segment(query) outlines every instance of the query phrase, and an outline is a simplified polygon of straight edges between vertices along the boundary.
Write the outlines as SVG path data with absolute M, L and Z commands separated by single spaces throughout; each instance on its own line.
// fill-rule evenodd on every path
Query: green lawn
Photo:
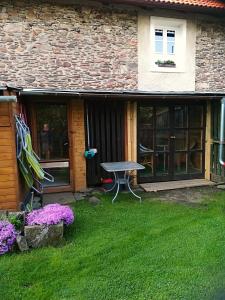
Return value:
M 58 248 L 44 248 L 27 253 L 6 255 L 0 258 L 0 300 L 38 299 L 91 299 L 95 300 L 108 299 L 124 300 L 143 299 L 225 299 L 225 193 L 215 193 L 213 199 L 208 200 L 198 206 L 192 207 L 187 205 L 149 200 L 140 205 L 135 199 L 130 199 L 126 194 L 112 206 L 109 197 L 105 197 L 100 205 L 94 207 L 85 202 L 78 202 L 74 208 L 77 216 L 75 224 L 68 229 L 66 234 L 67 244 Z

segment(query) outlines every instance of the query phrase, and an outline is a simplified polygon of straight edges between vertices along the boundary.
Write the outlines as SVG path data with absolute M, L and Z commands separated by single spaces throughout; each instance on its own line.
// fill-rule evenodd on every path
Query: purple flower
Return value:
M 53 225 L 58 224 L 62 221 L 63 221 L 65 225 L 69 225 L 73 223 L 74 219 L 74 215 L 72 210 L 69 206 L 65 206 L 58 204 L 49 204 L 42 208 L 31 212 L 27 215 L 26 221 L 27 225 Z
M 2 255 L 11 250 L 12 247 L 16 239 L 16 230 L 14 226 L 15 225 L 13 225 L 7 221 L 0 221 L 0 255 Z

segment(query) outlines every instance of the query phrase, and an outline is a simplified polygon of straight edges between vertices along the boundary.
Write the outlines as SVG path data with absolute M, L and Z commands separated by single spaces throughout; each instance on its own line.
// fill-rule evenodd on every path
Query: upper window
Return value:
M 171 30 L 155 29 L 155 53 L 162 54 L 166 51 L 168 55 L 173 55 L 175 52 L 175 30 Z
M 181 19 L 177 19 L 156 17 L 151 17 L 151 31 L 150 29 L 151 35 L 150 39 L 151 47 L 151 66 L 154 71 L 172 72 L 181 71 L 184 66 L 186 42 L 186 21 Z
M 170 56 L 170 53 L 172 56 L 175 52 L 175 30 L 167 30 L 167 52 Z
M 163 30 L 159 29 L 155 29 L 155 52 L 161 54 L 163 53 Z

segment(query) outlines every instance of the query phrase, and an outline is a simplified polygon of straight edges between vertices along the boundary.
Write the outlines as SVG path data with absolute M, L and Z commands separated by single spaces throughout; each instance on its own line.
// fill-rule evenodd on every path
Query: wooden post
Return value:
M 71 101 L 71 131 L 70 129 L 72 147 L 71 151 L 72 157 L 72 168 L 74 187 L 74 191 L 80 191 L 86 189 L 86 161 L 84 156 L 85 146 L 85 136 L 84 113 L 84 101 L 81 99 L 76 99 Z
M 205 145 L 205 179 L 210 180 L 211 178 L 211 172 L 210 168 L 211 164 L 211 103 L 209 99 L 207 102 L 206 120 L 206 128 Z
M 128 101 L 127 103 L 126 120 L 126 137 L 127 141 L 126 154 L 126 160 L 131 161 L 137 161 L 137 103 Z M 137 184 L 136 172 L 134 173 L 135 177 L 134 184 Z

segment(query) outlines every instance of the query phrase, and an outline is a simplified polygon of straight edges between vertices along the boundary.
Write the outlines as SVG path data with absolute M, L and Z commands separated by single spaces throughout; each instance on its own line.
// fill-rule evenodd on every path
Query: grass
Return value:
M 77 216 L 76 223 L 69 228 L 66 233 L 67 244 L 61 247 L 37 249 L 27 253 L 6 255 L 0 258 L 0 299 L 6 300 L 33 299 L 74 299 L 78 300 L 85 299 L 101 300 L 110 299 L 122 300 L 145 299 L 225 299 L 225 193 L 215 193 L 213 198 L 196 207 L 192 207 L 182 204 L 154 201 L 145 201 L 142 205 L 125 195 L 121 196 L 119 201 L 112 205 L 109 197 L 103 197 L 101 205 L 94 207 L 85 202 L 78 202 L 74 208 Z

